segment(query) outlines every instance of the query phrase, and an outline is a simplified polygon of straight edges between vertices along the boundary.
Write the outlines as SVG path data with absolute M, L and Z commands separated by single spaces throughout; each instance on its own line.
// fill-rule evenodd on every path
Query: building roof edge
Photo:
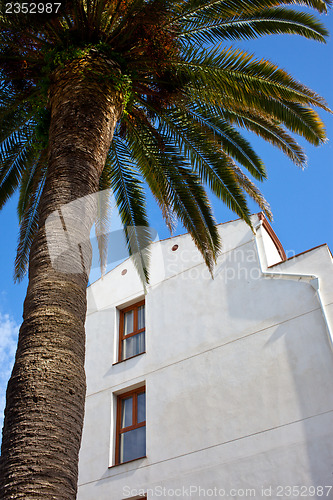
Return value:
M 271 238 L 282 260 L 282 261 L 286 261 L 287 259 L 283 246 L 273 229 L 266 218 L 263 212 L 260 212 L 257 214 L 260 221 L 262 221 L 262 224 L 264 228 L 267 232 Z
M 331 256 L 333 257 L 329 247 L 327 244 L 328 243 L 324 243 L 322 244 L 321 244 L 311 248 L 292 256 L 288 258 L 283 261 L 284 262 L 286 262 L 296 258 L 310 252 L 320 248 L 323 247 L 327 247 L 328 250 Z M 272 268 L 276 266 L 281 264 L 282 262 L 278 262 L 278 263 L 272 265 L 267 268 Z

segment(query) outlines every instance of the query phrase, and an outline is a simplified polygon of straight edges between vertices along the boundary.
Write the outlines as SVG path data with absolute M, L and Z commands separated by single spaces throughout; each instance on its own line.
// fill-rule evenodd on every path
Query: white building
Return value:
M 163 498 L 333 498 L 333 364 L 332 341 L 333 311 L 333 274 L 332 257 L 326 244 L 287 260 L 281 245 L 263 215 L 252 216 L 256 234 L 241 220 L 219 225 L 224 247 L 212 278 L 188 234 L 152 244 L 150 283 L 145 294 L 131 260 L 126 261 L 88 288 L 87 345 L 87 392 L 85 421 L 80 459 L 78 500 L 118 500 L 146 495 L 148 499 Z

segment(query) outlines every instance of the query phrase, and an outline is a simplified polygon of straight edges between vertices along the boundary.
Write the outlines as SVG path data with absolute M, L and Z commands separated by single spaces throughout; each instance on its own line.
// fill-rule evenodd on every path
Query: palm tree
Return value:
M 229 45 L 233 40 L 254 38 L 268 34 L 291 33 L 324 42 L 327 32 L 317 18 L 289 5 L 301 4 L 325 14 L 330 2 L 325 0 L 70 0 L 60 3 L 29 4 L 19 1 L 14 4 L 3 3 L 0 16 L 1 127 L 0 136 L 0 208 L 18 188 L 20 232 L 14 275 L 19 280 L 29 266 L 29 281 L 15 363 L 7 391 L 0 472 L 0 494 L 2 499 L 74 499 L 76 495 L 78 456 L 84 412 L 85 390 L 84 362 L 86 295 L 89 267 L 89 233 L 95 218 L 95 193 L 110 188 L 114 191 L 131 252 L 135 246 L 140 256 L 149 240 L 148 219 L 145 208 L 145 185 L 151 189 L 171 230 L 176 216 L 191 234 L 210 270 L 221 247 L 204 184 L 240 217 L 251 225 L 246 197 L 252 197 L 270 218 L 269 207 L 256 185 L 248 176 L 260 181 L 266 177 L 264 164 L 238 129 L 250 130 L 279 148 L 297 165 L 304 166 L 306 156 L 291 134 L 296 132 L 317 146 L 325 141 L 324 125 L 313 107 L 327 108 L 322 98 L 268 61 L 259 60 Z M 55 265 L 50 256 L 50 238 L 55 246 L 68 231 L 68 220 L 79 247 L 69 245 L 59 261 L 66 261 L 66 268 Z M 64 216 L 65 207 L 83 196 L 87 201 L 78 218 L 75 210 Z M 55 213 L 60 221 L 48 234 L 46 224 Z M 148 228 L 138 236 L 138 227 Z M 103 209 L 98 223 L 103 225 Z

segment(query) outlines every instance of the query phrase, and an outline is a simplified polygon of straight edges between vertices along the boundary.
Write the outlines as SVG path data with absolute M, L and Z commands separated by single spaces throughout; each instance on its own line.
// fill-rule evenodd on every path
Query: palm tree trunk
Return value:
M 103 80 L 106 61 L 92 56 L 69 63 L 53 75 L 50 94 L 51 116 L 48 173 L 41 200 L 39 230 L 31 249 L 29 267 L 29 282 L 14 368 L 8 385 L 0 467 L 0 496 L 2 500 L 13 499 L 76 499 L 78 458 L 83 423 L 85 394 L 85 376 L 84 372 L 86 295 L 89 269 L 89 236 L 94 217 L 94 201 L 88 198 L 78 220 L 76 210 L 67 210 L 65 206 L 78 198 L 96 193 L 116 123 L 122 111 L 122 96 L 114 90 L 111 83 Z M 82 245 L 69 247 L 58 260 L 52 258 L 52 251 L 62 251 L 64 235 L 73 241 L 73 234 L 69 234 L 68 227 Z M 47 229 L 50 214 L 54 214 L 51 230 Z

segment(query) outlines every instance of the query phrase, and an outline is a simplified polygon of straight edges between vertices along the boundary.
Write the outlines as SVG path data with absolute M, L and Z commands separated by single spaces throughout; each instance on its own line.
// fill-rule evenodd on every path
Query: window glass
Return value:
M 124 428 L 132 425 L 133 421 L 133 397 L 128 397 L 130 398 L 122 399 L 122 408 L 121 415 L 122 413 L 121 420 L 121 428 Z
M 137 421 L 138 423 L 142 422 L 146 420 L 146 402 L 145 393 L 139 393 L 137 397 Z
M 142 332 L 138 334 L 123 340 L 122 343 L 122 358 L 123 360 L 136 355 L 144 352 L 145 350 L 145 332 Z
M 127 312 L 124 315 L 124 335 L 126 335 L 134 331 L 134 311 L 132 310 Z
M 143 305 L 138 308 L 138 329 L 141 329 L 145 327 L 145 306 Z
M 120 462 L 126 462 L 146 455 L 146 427 L 142 427 L 120 434 Z

